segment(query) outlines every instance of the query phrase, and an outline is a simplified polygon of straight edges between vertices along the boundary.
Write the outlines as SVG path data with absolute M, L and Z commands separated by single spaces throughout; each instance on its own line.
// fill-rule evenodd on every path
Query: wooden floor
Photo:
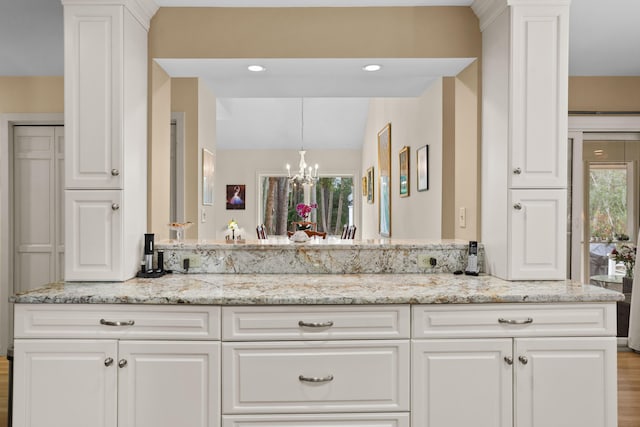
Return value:
M 636 427 L 640 426 L 640 355 L 632 352 L 618 352 L 618 427 Z M 1 355 L 0 360 L 0 427 L 5 427 L 7 422 L 8 380 L 8 363 L 5 357 Z

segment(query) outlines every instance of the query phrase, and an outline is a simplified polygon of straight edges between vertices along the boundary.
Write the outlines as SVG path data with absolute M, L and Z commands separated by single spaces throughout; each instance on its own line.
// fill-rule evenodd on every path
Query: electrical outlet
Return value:
M 189 259 L 189 268 L 197 268 L 201 267 L 202 263 L 201 262 L 201 256 L 199 255 L 192 254 L 188 256 L 186 256 L 182 259 Z
M 419 268 L 432 268 L 437 262 L 437 260 L 431 256 L 427 254 L 418 254 L 417 259 L 417 263 Z

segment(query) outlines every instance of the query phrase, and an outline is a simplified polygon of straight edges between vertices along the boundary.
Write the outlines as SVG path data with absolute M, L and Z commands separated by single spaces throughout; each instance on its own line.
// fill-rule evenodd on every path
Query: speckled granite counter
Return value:
M 344 240 L 333 237 L 325 239 L 311 240 L 305 243 L 293 243 L 283 236 L 277 236 L 264 240 L 249 240 L 242 244 L 228 244 L 224 242 L 192 241 L 179 242 L 171 240 L 161 241 L 156 244 L 156 250 L 164 250 L 164 269 L 183 272 L 183 259 L 194 257 L 199 261 L 190 267 L 188 273 L 271 274 L 333 274 L 448 273 L 465 268 L 467 260 L 468 242 L 456 240 L 400 240 L 396 239 Z M 478 264 L 483 272 L 484 258 L 484 247 L 480 242 L 478 250 Z
M 16 303 L 179 304 L 242 305 L 321 304 L 414 304 L 521 303 L 592 302 L 622 301 L 625 297 L 621 293 L 594 286 L 567 281 L 526 281 L 511 282 L 488 276 L 455 276 L 451 274 L 435 274 L 291 275 L 252 275 L 175 274 L 156 279 L 133 279 L 123 283 L 62 283 L 12 296 L 11 301 Z

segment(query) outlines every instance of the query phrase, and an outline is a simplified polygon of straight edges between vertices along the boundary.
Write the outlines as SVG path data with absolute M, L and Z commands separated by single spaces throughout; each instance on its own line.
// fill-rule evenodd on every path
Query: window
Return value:
M 330 235 L 340 235 L 344 225 L 352 225 L 354 221 L 353 201 L 354 189 L 353 176 L 328 176 L 320 177 L 316 184 L 310 187 L 310 203 L 315 203 L 319 206 L 311 212 L 310 221 L 317 223 L 317 230 L 326 232 Z M 261 199 L 260 208 L 260 221 L 266 225 L 267 234 L 274 235 L 286 235 L 287 231 L 292 229 L 292 222 L 301 220 L 296 211 L 296 204 L 304 202 L 304 189 L 300 186 L 291 185 L 287 177 L 279 176 L 260 176 Z

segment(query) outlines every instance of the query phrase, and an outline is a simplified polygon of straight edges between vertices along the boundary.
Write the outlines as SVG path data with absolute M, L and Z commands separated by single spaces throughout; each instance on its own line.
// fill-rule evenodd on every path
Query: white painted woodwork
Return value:
M 447 305 L 413 305 L 412 336 L 415 338 L 471 338 L 475 337 L 576 336 L 616 336 L 616 308 L 615 304 L 584 303 L 584 304 L 492 304 Z M 498 320 L 524 322 L 531 318 L 531 323 L 517 324 L 502 323 Z
M 14 264 L 14 291 L 27 291 L 54 282 L 62 280 L 64 269 L 64 213 L 63 194 L 64 152 L 64 128 L 60 126 L 15 126 L 14 130 L 13 151 L 13 196 Z
M 509 223 L 510 235 L 509 245 L 510 249 L 510 268 L 508 280 L 558 280 L 566 278 L 568 274 L 567 269 L 567 190 L 550 190 L 525 189 L 527 190 L 509 190 L 510 204 L 512 210 Z
M 482 141 L 482 217 L 483 242 L 487 256 L 485 266 L 488 273 L 507 280 L 548 279 L 562 279 L 567 277 L 566 235 L 567 225 L 567 212 L 566 199 L 555 206 L 557 216 L 548 221 L 550 207 L 541 205 L 550 202 L 544 194 L 540 206 L 534 207 L 534 192 L 529 197 L 533 214 L 515 218 L 512 206 L 513 190 L 536 191 L 543 189 L 557 189 L 566 193 L 568 178 L 567 108 L 568 104 L 568 32 L 569 2 L 564 0 L 551 0 L 547 2 L 533 0 L 503 1 L 474 2 L 474 8 L 481 18 L 483 37 L 483 112 Z M 536 233 L 522 234 L 522 220 L 527 228 L 536 223 Z
M 511 159 L 510 166 L 513 170 L 517 168 L 521 170 L 520 174 L 511 173 L 511 188 L 567 188 L 568 153 L 567 134 L 568 88 L 568 38 L 569 6 L 531 5 L 525 4 L 510 7 L 511 13 L 511 58 L 510 85 L 511 89 L 510 122 Z
M 224 414 L 250 413 L 357 412 L 409 411 L 409 342 L 396 340 L 374 341 L 363 340 L 344 342 L 337 341 L 317 342 L 267 342 L 223 343 L 222 353 L 223 363 L 222 381 L 223 385 L 222 405 Z M 301 375 L 305 377 L 325 378 L 332 376 L 332 380 L 324 382 L 306 382 L 299 379 Z
M 223 340 L 232 341 L 263 340 L 325 340 L 348 339 L 391 339 L 410 338 L 410 311 L 408 306 L 396 305 L 378 306 L 308 306 L 222 307 Z M 300 321 L 309 326 L 300 325 Z
M 512 339 L 499 339 L 433 340 L 417 340 L 412 343 L 412 402 L 411 423 L 412 427 L 442 427 L 463 426 L 486 427 L 510 427 L 512 423 L 512 367 L 504 359 L 512 355 Z
M 222 417 L 222 427 L 307 427 L 311 426 L 316 427 L 409 427 L 409 413 L 368 413 L 346 414 L 289 414 L 285 415 L 277 414 L 245 415 L 226 415 Z
M 553 339 L 515 339 L 514 364 L 516 376 L 516 386 L 515 401 L 516 411 L 515 426 L 520 427 L 544 427 L 553 425 L 567 427 L 617 427 L 616 337 L 600 338 L 577 338 L 569 337 Z M 518 360 L 522 355 L 527 358 L 527 365 Z
M 95 269 L 77 259 L 65 261 L 65 280 L 120 281 L 133 277 L 138 271 L 142 255 L 143 235 L 146 231 L 147 99 L 147 37 L 148 21 L 140 20 L 139 6 L 144 2 L 124 2 L 120 4 L 97 4 L 90 2 L 75 1 L 64 3 L 65 29 L 65 122 L 67 129 L 65 188 L 69 194 L 79 189 L 94 192 L 121 190 L 120 218 L 112 232 L 118 244 L 118 260 L 105 267 L 105 248 L 100 240 L 95 246 L 74 247 L 79 242 L 68 237 L 85 234 L 78 224 L 67 221 L 67 245 L 69 254 L 87 253 L 95 262 Z
M 54 426 L 77 427 L 117 427 L 117 365 L 105 366 L 105 360 L 109 357 L 117 359 L 117 342 L 113 340 L 23 340 L 17 339 L 14 343 L 14 400 L 13 427 L 49 427 Z
M 66 233 L 65 280 L 70 281 L 88 280 L 101 281 L 113 281 L 122 280 L 122 268 L 124 255 L 122 225 L 124 209 L 121 190 L 106 191 L 68 190 L 65 195 L 65 227 Z
M 220 388 L 219 383 L 220 361 L 220 343 L 207 341 L 200 342 L 134 341 L 120 341 L 118 361 L 127 361 L 126 366 L 119 368 L 118 387 L 118 427 L 219 427 L 220 413 Z
M 174 340 L 220 340 L 220 307 L 216 306 L 136 305 L 121 304 L 105 305 L 85 304 L 73 305 L 72 310 L 68 305 L 48 304 L 17 304 L 14 311 L 15 327 L 15 337 L 20 338 L 99 338 Z M 112 326 L 100 324 L 101 319 L 112 322 L 133 322 L 132 326 Z

